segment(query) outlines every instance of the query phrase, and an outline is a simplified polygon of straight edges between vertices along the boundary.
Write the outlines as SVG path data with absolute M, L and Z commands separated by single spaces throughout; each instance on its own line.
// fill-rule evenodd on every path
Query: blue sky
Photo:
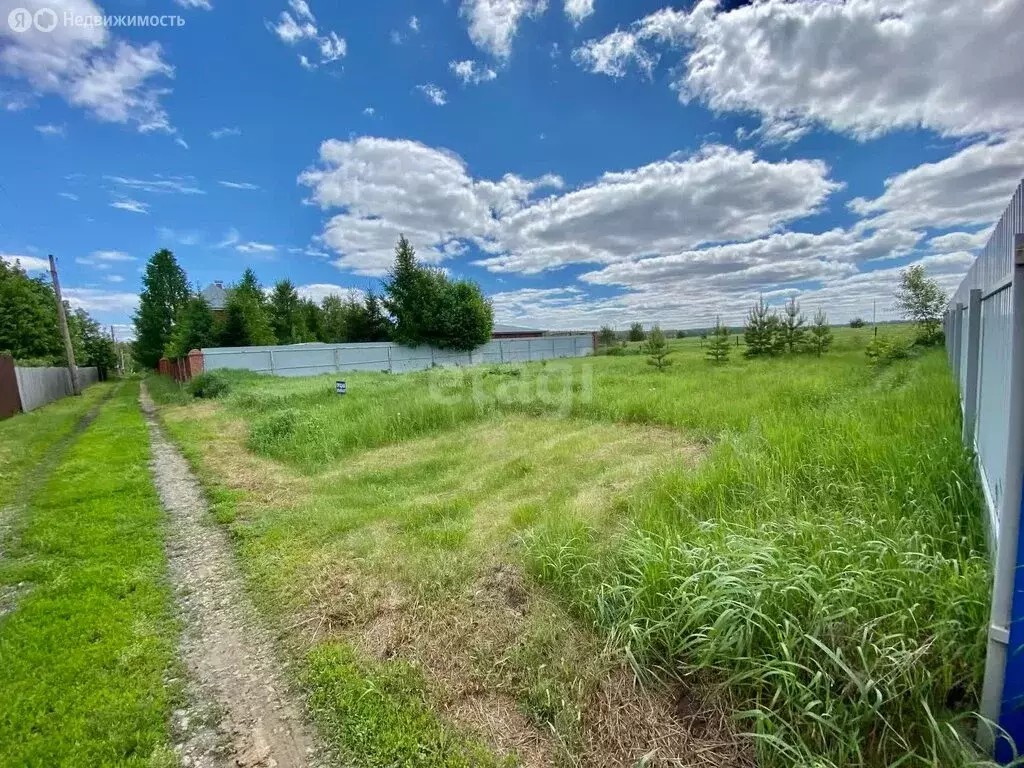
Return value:
M 145 259 L 159 247 L 171 247 L 195 284 L 234 280 L 251 265 L 265 284 L 288 276 L 309 296 L 378 286 L 399 231 L 410 237 L 423 258 L 484 286 L 501 321 L 555 328 L 622 327 L 635 320 L 678 328 L 739 319 L 760 293 L 776 304 L 795 294 L 809 313 L 822 306 L 837 323 L 872 310 L 889 317 L 897 269 L 919 261 L 949 289 L 955 288 L 1024 174 L 1024 0 L 877 0 L 672 3 L 583 0 L 431 0 L 366 3 L 279 0 L 232 4 L 224 0 L 0 0 L 0 137 L 6 150 L 0 177 L 0 256 L 34 268 L 50 252 L 58 257 L 68 298 L 126 334 Z M 56 28 L 16 30 L 10 21 L 18 10 L 55 10 Z M 127 16 L 161 16 L 169 24 L 128 26 Z M 122 18 L 118 26 L 82 23 L 103 15 Z

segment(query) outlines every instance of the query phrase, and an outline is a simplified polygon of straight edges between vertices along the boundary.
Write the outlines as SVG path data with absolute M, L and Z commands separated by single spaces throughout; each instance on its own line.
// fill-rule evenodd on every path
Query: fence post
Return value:
M 275 367 L 274 354 L 273 350 L 269 350 L 270 373 L 275 374 Z
M 388 371 L 390 373 L 394 373 L 392 363 L 391 348 L 391 344 L 387 342 L 386 349 L 387 353 Z
M 966 379 L 964 393 L 963 443 L 969 448 L 973 446 L 978 404 L 980 341 L 981 337 L 981 289 L 970 289 L 967 319 L 967 358 Z
M 954 356 L 953 365 L 956 376 L 958 390 L 960 387 L 962 355 L 964 304 L 957 302 L 954 317 Z
M 1014 247 L 1014 267 L 1011 292 L 1013 318 L 1010 345 L 1010 387 L 1007 417 L 1010 427 L 1007 449 L 1004 493 L 999 513 L 999 543 L 996 559 L 984 683 L 981 705 L 981 715 L 997 722 L 1006 732 L 997 737 L 984 727 L 980 729 L 979 737 L 988 747 L 995 738 L 995 758 L 1001 762 L 1010 762 L 1015 746 L 1024 748 L 1024 652 L 1024 572 L 1019 559 L 1024 552 L 1019 537 L 1024 530 L 1020 525 L 1024 468 L 1024 322 L 1024 235 L 1017 235 Z

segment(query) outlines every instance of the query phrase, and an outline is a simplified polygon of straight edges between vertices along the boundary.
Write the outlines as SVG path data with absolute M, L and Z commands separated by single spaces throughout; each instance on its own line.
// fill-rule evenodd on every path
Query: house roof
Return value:
M 223 310 L 226 306 L 228 294 L 221 281 L 215 281 L 200 292 L 200 296 L 208 303 L 213 310 Z

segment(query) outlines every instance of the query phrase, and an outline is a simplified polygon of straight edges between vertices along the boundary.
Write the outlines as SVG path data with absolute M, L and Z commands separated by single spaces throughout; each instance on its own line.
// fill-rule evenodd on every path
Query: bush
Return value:
M 857 317 L 853 319 L 849 322 L 849 327 L 854 329 L 861 328 L 865 327 L 866 323 L 862 318 Z
M 230 383 L 223 374 L 216 372 L 207 372 L 198 375 L 191 380 L 187 386 L 188 391 L 193 397 L 202 398 L 216 398 L 227 393 L 230 389 Z
M 898 360 L 909 359 L 912 355 L 912 345 L 906 340 L 901 338 L 877 337 L 870 342 L 865 350 L 867 355 L 874 363 L 885 364 Z

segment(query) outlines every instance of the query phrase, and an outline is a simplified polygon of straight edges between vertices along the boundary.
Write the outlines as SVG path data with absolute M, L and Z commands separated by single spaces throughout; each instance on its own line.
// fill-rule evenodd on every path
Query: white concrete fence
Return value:
M 593 334 L 579 334 L 521 339 L 493 340 L 469 353 L 437 349 L 429 346 L 407 347 L 388 342 L 340 344 L 317 343 L 275 346 L 227 348 L 206 348 L 202 349 L 204 370 L 239 369 L 282 376 L 306 376 L 347 371 L 379 371 L 397 373 L 443 367 L 525 362 L 586 356 L 594 353 Z

